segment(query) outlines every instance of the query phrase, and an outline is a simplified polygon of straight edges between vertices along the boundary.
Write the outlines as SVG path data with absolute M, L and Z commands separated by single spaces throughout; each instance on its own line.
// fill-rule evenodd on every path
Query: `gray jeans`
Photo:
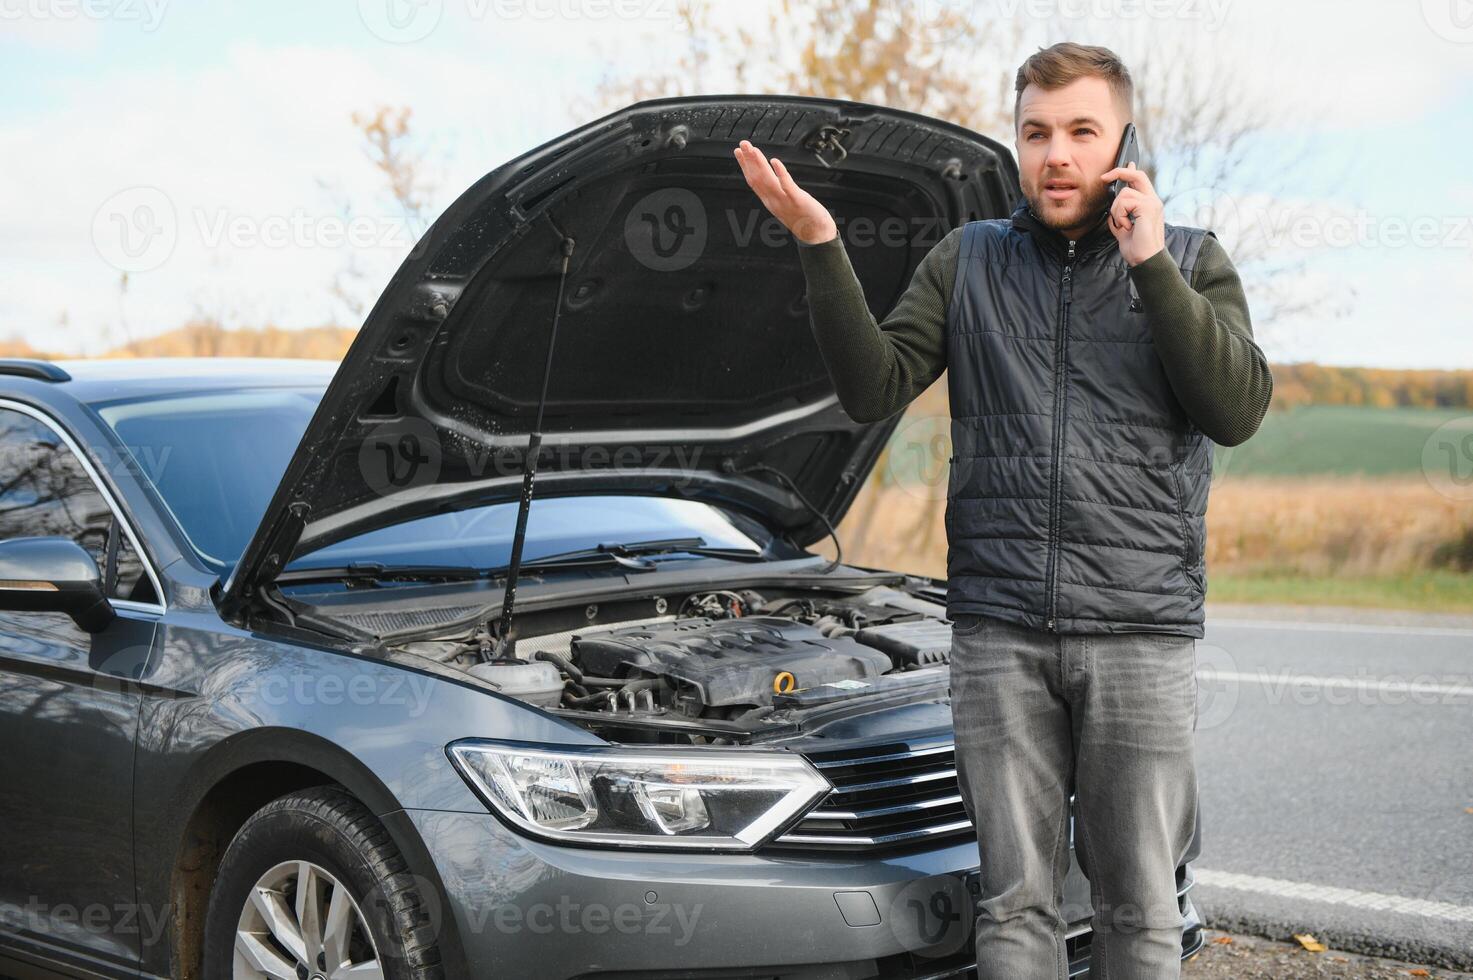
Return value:
M 1065 947 L 1066 917 L 1082 917 L 1086 909 L 1061 909 L 1068 867 L 1069 794 L 1076 795 L 1075 852 L 1090 883 L 1092 912 L 1090 980 L 1156 980 L 1179 977 L 1183 922 L 1176 893 L 1176 868 L 1187 859 L 1197 820 L 1197 789 L 1194 751 L 1197 693 L 1194 638 L 1161 633 L 1049 634 L 982 615 L 956 615 L 950 672 L 957 766 L 963 801 L 979 838 L 981 891 L 976 926 L 979 980 L 1063 980 L 1069 975 Z

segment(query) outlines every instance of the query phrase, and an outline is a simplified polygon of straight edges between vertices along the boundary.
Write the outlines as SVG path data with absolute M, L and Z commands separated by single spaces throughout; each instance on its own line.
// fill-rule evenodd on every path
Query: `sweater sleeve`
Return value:
M 1266 357 L 1254 340 L 1245 294 L 1237 272 L 1215 236 L 1209 233 L 1203 243 L 1190 286 L 1165 248 L 1129 270 L 1140 297 L 1156 350 L 1179 402 L 1196 425 L 1216 443 L 1226 446 L 1239 445 L 1255 433 L 1267 412 L 1274 384 Z
M 796 239 L 807 286 L 810 323 L 841 404 L 847 414 L 858 423 L 882 420 L 903 409 L 941 375 L 946 365 L 945 329 L 947 304 L 954 280 L 962 227 L 951 230 L 918 264 L 906 289 L 884 321 L 877 322 L 869 308 L 840 236 L 812 246 Z

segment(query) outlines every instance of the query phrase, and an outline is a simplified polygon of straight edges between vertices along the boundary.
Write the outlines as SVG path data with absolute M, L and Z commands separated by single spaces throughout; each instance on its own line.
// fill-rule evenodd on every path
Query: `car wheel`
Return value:
M 382 978 L 386 980 L 438 980 L 443 977 L 433 923 L 420 891 L 420 879 L 410 873 L 384 828 L 361 802 L 336 787 L 317 787 L 288 794 L 269 803 L 247 820 L 226 849 L 213 887 L 205 925 L 204 976 L 211 978 L 303 980 L 336 980 L 340 978 Z

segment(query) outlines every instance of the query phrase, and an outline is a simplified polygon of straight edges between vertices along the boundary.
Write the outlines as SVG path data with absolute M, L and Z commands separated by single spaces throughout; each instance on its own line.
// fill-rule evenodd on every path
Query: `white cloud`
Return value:
M 136 336 L 173 328 L 199 308 L 231 323 L 300 326 L 324 322 L 335 314 L 328 287 L 350 249 L 329 243 L 336 231 L 334 197 L 317 186 L 324 179 L 366 214 L 370 241 L 354 251 L 372 282 L 385 282 L 407 248 L 349 116 L 378 104 L 411 105 L 438 182 L 431 209 L 436 213 L 487 170 L 582 121 L 569 104 L 591 96 L 602 51 L 625 73 L 664 63 L 673 0 L 426 0 L 442 13 L 420 43 L 394 44 L 375 37 L 348 3 L 338 46 L 234 44 L 210 67 L 191 69 L 143 61 L 49 88 L 51 103 L 40 112 L 19 93 L 0 135 L 7 180 L 0 181 L 0 319 L 37 346 L 82 352 L 118 338 L 124 325 Z M 1473 86 L 1473 45 L 1450 43 L 1429 27 L 1421 2 L 1384 0 L 1350 12 L 1329 0 L 1274 5 L 1267 0 L 1192 0 L 1215 19 L 1164 18 L 1131 24 L 1119 17 L 1067 17 L 1029 22 L 1029 37 L 1004 59 L 1014 64 L 1040 45 L 1066 37 L 1117 45 L 1127 59 L 1154 46 L 1188 43 L 1201 63 L 1222 65 L 1242 79 L 1251 101 L 1310 130 L 1365 127 L 1390 133 L 1459 86 Z M 1318 255 L 1307 291 L 1353 282 L 1363 295 L 1352 318 L 1322 323 L 1307 318 L 1281 331 L 1311 345 L 1302 355 L 1340 361 L 1377 356 L 1418 363 L 1473 363 L 1463 311 L 1469 309 L 1467 257 L 1433 249 L 1422 261 L 1387 249 L 1369 269 L 1359 249 L 1289 243 Z M 134 186 L 159 188 L 176 215 L 177 242 L 163 264 L 131 274 L 123 295 L 120 270 L 104 261 L 92 239 L 98 208 Z M 60 49 L 61 60 L 113 44 L 112 25 L 90 20 L 64 28 L 32 18 L 15 29 Z M 1361 206 L 1344 196 L 1281 202 L 1330 228 Z M 1448 179 L 1448 213 L 1473 212 L 1473 182 Z M 1405 289 L 1416 285 L 1420 302 L 1439 310 L 1406 329 Z M 1044 1 L 1056 10 L 1123 9 L 1129 0 Z M 187 29 L 199 11 L 171 9 L 159 32 Z M 1368 161 L 1393 181 L 1426 169 L 1397 162 Z M 748 5 L 712 8 L 718 18 L 762 15 Z M 1398 323 L 1398 344 L 1390 350 L 1378 332 Z M 1345 159 L 1313 160 L 1326 174 Z M 63 312 L 70 318 L 65 336 L 54 326 Z M 1467 112 L 1446 125 L 1467 129 Z
M 0 156 L 7 160 L 7 180 L 0 184 L 0 210 L 9 233 L 0 245 L 6 284 L 0 304 L 11 327 L 38 346 L 91 350 L 104 341 L 102 326 L 119 321 L 119 270 L 106 262 L 93 241 L 94 221 L 100 206 L 132 187 L 158 188 L 176 216 L 177 244 L 164 263 L 132 273 L 122 310 L 134 335 L 176 327 L 197 308 L 236 323 L 316 324 L 331 318 L 328 285 L 346 260 L 346 234 L 358 238 L 357 258 L 376 281 L 385 283 L 413 240 L 384 197 L 381 178 L 367 162 L 349 114 L 381 104 L 414 105 L 417 132 L 465 131 L 479 134 L 472 152 L 451 160 L 434 205 L 438 210 L 483 172 L 522 149 L 550 106 L 532 93 L 514 101 L 484 94 L 516 90 L 517 74 L 492 60 L 473 62 L 424 50 L 407 50 L 381 62 L 344 49 L 233 47 L 218 66 L 188 74 L 163 67 L 132 70 L 51 112 L 0 130 Z M 344 227 L 333 203 L 341 193 L 356 203 L 364 220 Z M 64 311 L 73 327 L 64 338 L 50 325 Z

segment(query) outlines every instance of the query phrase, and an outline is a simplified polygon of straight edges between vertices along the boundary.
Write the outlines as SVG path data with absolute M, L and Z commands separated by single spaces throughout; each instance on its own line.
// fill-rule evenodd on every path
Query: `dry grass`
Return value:
M 91 356 L 107 358 L 158 357 L 281 357 L 340 360 L 358 333 L 357 328 L 329 326 L 289 329 L 275 327 L 227 329 L 210 322 L 195 322 L 167 332 L 115 347 Z M 0 341 L 0 356 L 52 359 L 74 357 L 79 355 L 55 353 L 35 348 L 21 340 Z
M 1208 562 L 1210 571 L 1239 574 L 1342 575 L 1395 575 L 1439 569 L 1469 572 L 1473 556 L 1473 499 L 1455 500 L 1435 491 L 1424 478 L 1229 478 L 1212 487 L 1208 517 Z M 939 494 L 926 487 L 887 486 L 881 465 L 839 528 L 845 559 L 862 566 L 892 568 L 939 577 L 945 575 L 944 480 L 938 484 Z M 814 549 L 832 555 L 832 545 L 825 543 Z

